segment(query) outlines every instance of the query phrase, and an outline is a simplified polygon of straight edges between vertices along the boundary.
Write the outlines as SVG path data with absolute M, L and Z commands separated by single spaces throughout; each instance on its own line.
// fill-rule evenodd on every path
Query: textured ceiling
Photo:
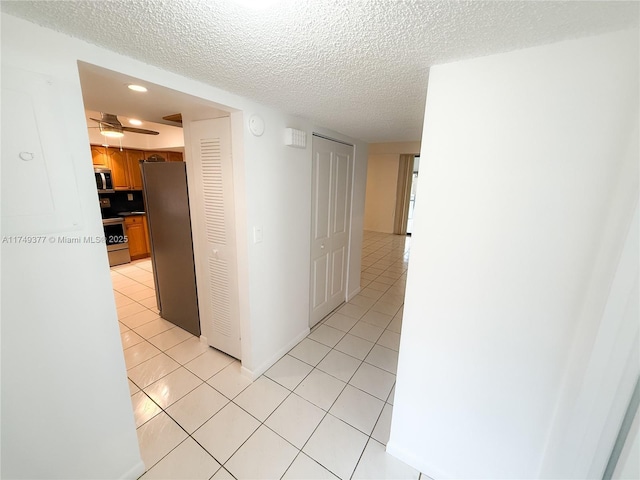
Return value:
M 266 10 L 251 10 L 232 1 L 155 0 L 95 1 L 1 1 L 3 11 L 160 67 L 222 88 L 296 115 L 308 118 L 318 124 L 370 142 L 420 140 L 429 67 L 436 64 L 637 26 L 640 6 L 637 2 L 451 1 L 380 0 L 282 0 Z

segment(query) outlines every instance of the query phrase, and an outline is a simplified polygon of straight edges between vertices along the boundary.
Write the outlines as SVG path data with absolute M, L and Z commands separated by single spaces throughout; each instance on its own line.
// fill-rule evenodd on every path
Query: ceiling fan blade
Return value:
M 153 135 L 157 135 L 160 133 L 159 132 L 151 130 L 144 129 L 138 128 L 128 127 L 122 126 L 124 127 L 121 127 L 123 131 L 127 132 L 143 134 Z
M 178 114 L 174 114 L 162 117 L 165 120 L 173 122 L 182 124 L 182 114 L 180 113 L 176 113 Z
M 102 119 L 98 120 L 90 117 L 90 119 L 98 123 L 102 131 L 103 126 L 111 128 L 121 132 L 128 132 L 142 134 L 154 135 L 158 135 L 160 133 L 152 130 L 130 127 L 126 127 L 121 124 L 116 115 L 102 113 Z
M 112 125 L 120 127 L 123 125 L 121 123 L 115 114 L 112 114 L 101 112 L 101 119 L 102 123 L 112 124 Z
M 90 120 L 92 120 L 101 124 L 109 126 L 116 128 L 120 128 L 121 126 L 121 125 L 118 121 L 117 125 L 116 123 L 111 123 L 93 118 L 90 117 Z

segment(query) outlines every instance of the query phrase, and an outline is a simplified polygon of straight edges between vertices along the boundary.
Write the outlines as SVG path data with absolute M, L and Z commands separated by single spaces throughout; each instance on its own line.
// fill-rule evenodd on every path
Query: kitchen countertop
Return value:
M 146 215 L 146 212 L 144 211 L 136 211 L 128 212 L 124 211 L 126 212 L 119 212 L 118 215 L 122 217 L 132 216 L 139 215 Z

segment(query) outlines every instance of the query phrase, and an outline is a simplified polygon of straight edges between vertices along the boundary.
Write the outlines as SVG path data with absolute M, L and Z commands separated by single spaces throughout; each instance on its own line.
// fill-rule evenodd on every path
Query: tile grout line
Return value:
M 360 360 L 360 364 L 358 367 L 347 381 L 340 392 L 335 399 L 329 409 L 325 411 L 325 413 L 323 417 L 318 424 L 315 429 L 314 429 L 301 449 L 299 449 L 299 455 L 300 453 L 304 453 L 303 450 L 317 429 L 327 416 L 328 415 L 330 415 L 338 420 L 353 428 L 357 431 L 367 436 L 367 440 L 365 444 L 365 446 L 359 457 L 349 478 L 352 478 L 361 460 L 363 454 L 366 449 L 367 446 L 373 437 L 372 436 L 376 426 L 380 419 L 384 410 L 385 405 L 387 404 L 386 400 L 381 400 L 383 404 L 380 412 L 377 417 L 373 427 L 370 434 L 367 435 L 367 434 L 348 422 L 339 418 L 332 414 L 331 415 L 331 410 L 344 391 L 346 390 L 347 385 L 348 385 L 359 390 L 375 399 L 380 400 L 379 398 L 374 396 L 369 393 L 354 386 L 349 383 L 353 378 L 363 363 L 368 363 L 366 359 L 373 348 L 377 345 L 378 345 L 377 341 L 375 342 L 370 342 L 374 344 L 373 345 L 365 357 L 365 359 Z M 326 356 L 328 356 L 331 351 L 334 350 L 341 353 L 346 353 L 335 349 L 335 345 L 334 347 L 330 347 L 330 349 L 328 353 L 319 361 L 317 365 L 312 367 L 315 369 L 319 368 L 317 366 L 318 364 L 319 365 Z M 388 399 L 395 386 L 395 379 L 389 392 L 389 393 L 386 398 Z M 339 476 L 333 472 L 327 468 L 327 467 L 320 464 L 319 464 L 332 473 L 337 476 Z M 289 465 L 289 466 L 285 472 L 289 470 L 289 469 L 293 463 Z M 324 324 L 324 319 L 318 324 Z M 366 313 L 371 310 L 369 309 L 368 309 L 363 316 L 363 318 Z M 344 336 L 350 332 L 346 332 L 345 333 L 342 338 L 344 338 Z M 330 375 L 334 378 L 338 378 L 330 374 L 328 375 Z M 355 325 L 349 330 L 350 331 L 355 327 Z M 372 365 L 373 366 L 377 368 L 379 368 L 378 366 Z M 323 345 L 325 345 L 320 342 L 316 342 Z M 305 360 L 297 359 L 302 361 L 305 363 L 307 363 L 303 361 Z M 312 370 L 307 376 L 311 374 Z M 338 345 L 339 341 L 335 344 Z M 321 370 L 323 373 L 327 373 Z M 331 314 L 330 315 L 325 318 L 328 318 Z M 358 358 L 356 357 L 351 357 L 354 358 Z M 335 312 L 337 309 L 333 311 Z M 357 321 L 361 321 L 361 318 L 360 320 Z M 376 441 L 378 440 L 373 439 Z M 362 337 L 357 337 L 360 338 Z M 348 355 L 350 354 L 345 354 Z M 296 358 L 298 357 L 293 357 Z M 380 369 L 383 370 L 385 369 Z M 295 462 L 295 457 L 294 460 Z
M 374 342 L 354 334 L 355 333 L 350 333 L 368 312 L 373 311 L 372 309 L 382 298 L 390 289 L 395 287 L 398 282 L 406 273 L 406 269 L 404 269 L 403 273 L 395 272 L 395 276 L 400 275 L 395 279 L 393 284 L 389 284 L 385 291 L 379 290 L 382 293 L 376 298 L 373 299 L 373 303 L 366 308 L 365 312 L 347 332 L 337 329 L 342 335 L 336 344 L 332 346 L 327 345 L 317 340 L 310 338 L 304 337 L 328 348 L 328 350 L 316 364 L 312 365 L 307 362 L 292 355 L 290 355 L 291 350 L 285 355 L 289 355 L 299 361 L 311 367 L 311 369 L 291 390 L 270 377 L 265 372 L 264 377 L 287 390 L 287 394 L 263 421 L 255 417 L 241 406 L 234 401 L 247 389 L 252 385 L 246 386 L 231 399 L 211 385 L 206 383 L 226 368 L 228 367 L 228 365 L 219 370 L 207 379 L 195 375 L 200 382 L 195 388 L 186 393 L 166 408 L 170 407 L 185 397 L 204 384 L 208 385 L 216 391 L 221 394 L 228 400 L 223 407 L 216 412 L 204 422 L 191 435 L 179 424 L 177 420 L 172 417 L 165 409 L 161 407 L 148 395 L 146 391 L 130 379 L 129 380 L 149 399 L 160 408 L 161 412 L 166 413 L 169 418 L 174 422 L 186 433 L 187 437 L 163 457 L 164 458 L 186 440 L 190 437 L 213 458 L 219 463 L 224 470 L 228 472 L 224 465 L 220 462 L 193 437 L 193 434 L 209 421 L 230 403 L 232 403 L 246 413 L 257 420 L 260 424 L 238 448 L 231 454 L 227 460 L 227 463 L 237 452 L 255 433 L 259 428 L 263 425 L 272 432 L 276 434 L 286 442 L 294 447 L 298 452 L 283 474 L 284 475 L 291 467 L 300 454 L 305 452 L 302 451 L 317 429 L 320 424 L 325 419 L 327 415 L 331 415 L 334 418 L 344 423 L 358 432 L 366 436 L 367 440 L 358 460 L 351 475 L 353 475 L 362 458 L 362 456 L 367 446 L 373 437 L 373 433 L 378 424 L 387 404 L 393 409 L 393 405 L 388 402 L 395 386 L 395 379 L 388 394 L 386 395 L 386 399 L 383 400 L 349 383 L 364 363 L 369 365 L 396 376 L 396 372 L 391 372 L 371 363 L 366 360 L 377 345 L 384 349 L 393 352 L 397 355 L 397 350 L 392 349 L 378 343 L 386 331 L 397 334 L 399 334 L 388 328 L 397 316 L 398 312 L 403 308 L 403 304 L 400 304 L 397 309 L 395 314 L 391 315 L 384 312 L 377 312 L 391 316 L 391 321 L 383 328 L 367 322 L 362 322 L 382 329 L 382 333 L 377 338 Z M 344 383 L 340 391 L 327 410 L 321 409 L 324 413 L 323 417 L 318 423 L 303 445 L 300 449 L 291 443 L 285 438 L 270 428 L 266 423 L 280 406 L 293 394 L 301 398 L 306 401 L 308 401 L 295 392 L 295 389 L 316 369 L 323 373 L 328 375 L 335 379 Z M 331 408 L 335 405 L 337 401 L 346 389 L 347 384 L 348 385 L 382 402 L 382 408 L 375 421 L 371 431 L 368 435 L 346 421 L 341 419 L 330 413 Z M 348 356 L 358 361 L 359 363 L 357 367 L 346 382 L 342 379 L 338 378 L 333 375 L 318 368 L 318 366 L 333 350 Z M 364 360 L 349 354 L 336 349 L 335 346 L 348 334 L 349 334 L 366 341 L 372 344 L 365 355 Z M 127 327 L 142 338 L 144 342 L 146 342 L 158 349 L 162 353 L 166 355 L 166 351 L 188 340 L 187 338 L 181 342 L 166 349 L 162 349 L 152 344 L 149 340 L 172 329 L 169 329 L 147 338 L 143 337 L 133 329 Z M 320 322 L 311 330 L 310 334 L 312 333 L 325 323 L 326 320 L 335 313 L 342 305 L 338 307 Z M 185 368 L 185 370 L 193 374 L 186 366 L 186 364 L 205 354 L 202 352 L 185 363 L 177 362 L 179 366 L 178 368 Z M 141 300 L 132 299 L 122 292 L 117 292 L 120 294 L 132 300 L 132 302 L 138 303 L 148 310 L 153 311 L 140 303 Z M 374 282 L 382 273 L 386 272 L 386 268 L 390 268 L 394 265 L 392 263 L 387 266 L 384 271 L 369 283 Z M 310 457 L 314 462 L 320 465 L 324 468 L 327 468 L 311 457 Z M 361 273 L 365 272 L 366 268 L 363 263 L 363 269 Z M 151 322 L 147 322 L 137 327 L 138 328 Z M 154 465 L 155 465 L 163 459 L 159 459 Z M 144 361 L 152 360 L 156 356 Z M 174 357 L 168 357 L 175 361 Z M 308 402 L 313 405 L 313 402 Z M 379 440 L 373 439 L 377 442 Z M 132 280 L 136 281 L 138 280 L 132 279 Z M 219 468 L 216 472 L 220 470 Z

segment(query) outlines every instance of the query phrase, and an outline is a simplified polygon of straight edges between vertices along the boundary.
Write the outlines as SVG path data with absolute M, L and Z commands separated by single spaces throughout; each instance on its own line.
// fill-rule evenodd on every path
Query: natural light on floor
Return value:
M 311 333 L 263 375 L 252 383 L 240 374 L 240 362 L 210 347 L 189 333 L 160 318 L 156 306 L 151 262 L 147 259 L 112 268 L 112 277 L 141 453 L 148 470 L 142 478 L 238 478 L 298 479 L 303 478 L 420 478 L 420 473 L 385 452 L 391 420 L 410 240 L 402 236 L 365 232 L 363 247 L 361 292 L 317 325 Z

